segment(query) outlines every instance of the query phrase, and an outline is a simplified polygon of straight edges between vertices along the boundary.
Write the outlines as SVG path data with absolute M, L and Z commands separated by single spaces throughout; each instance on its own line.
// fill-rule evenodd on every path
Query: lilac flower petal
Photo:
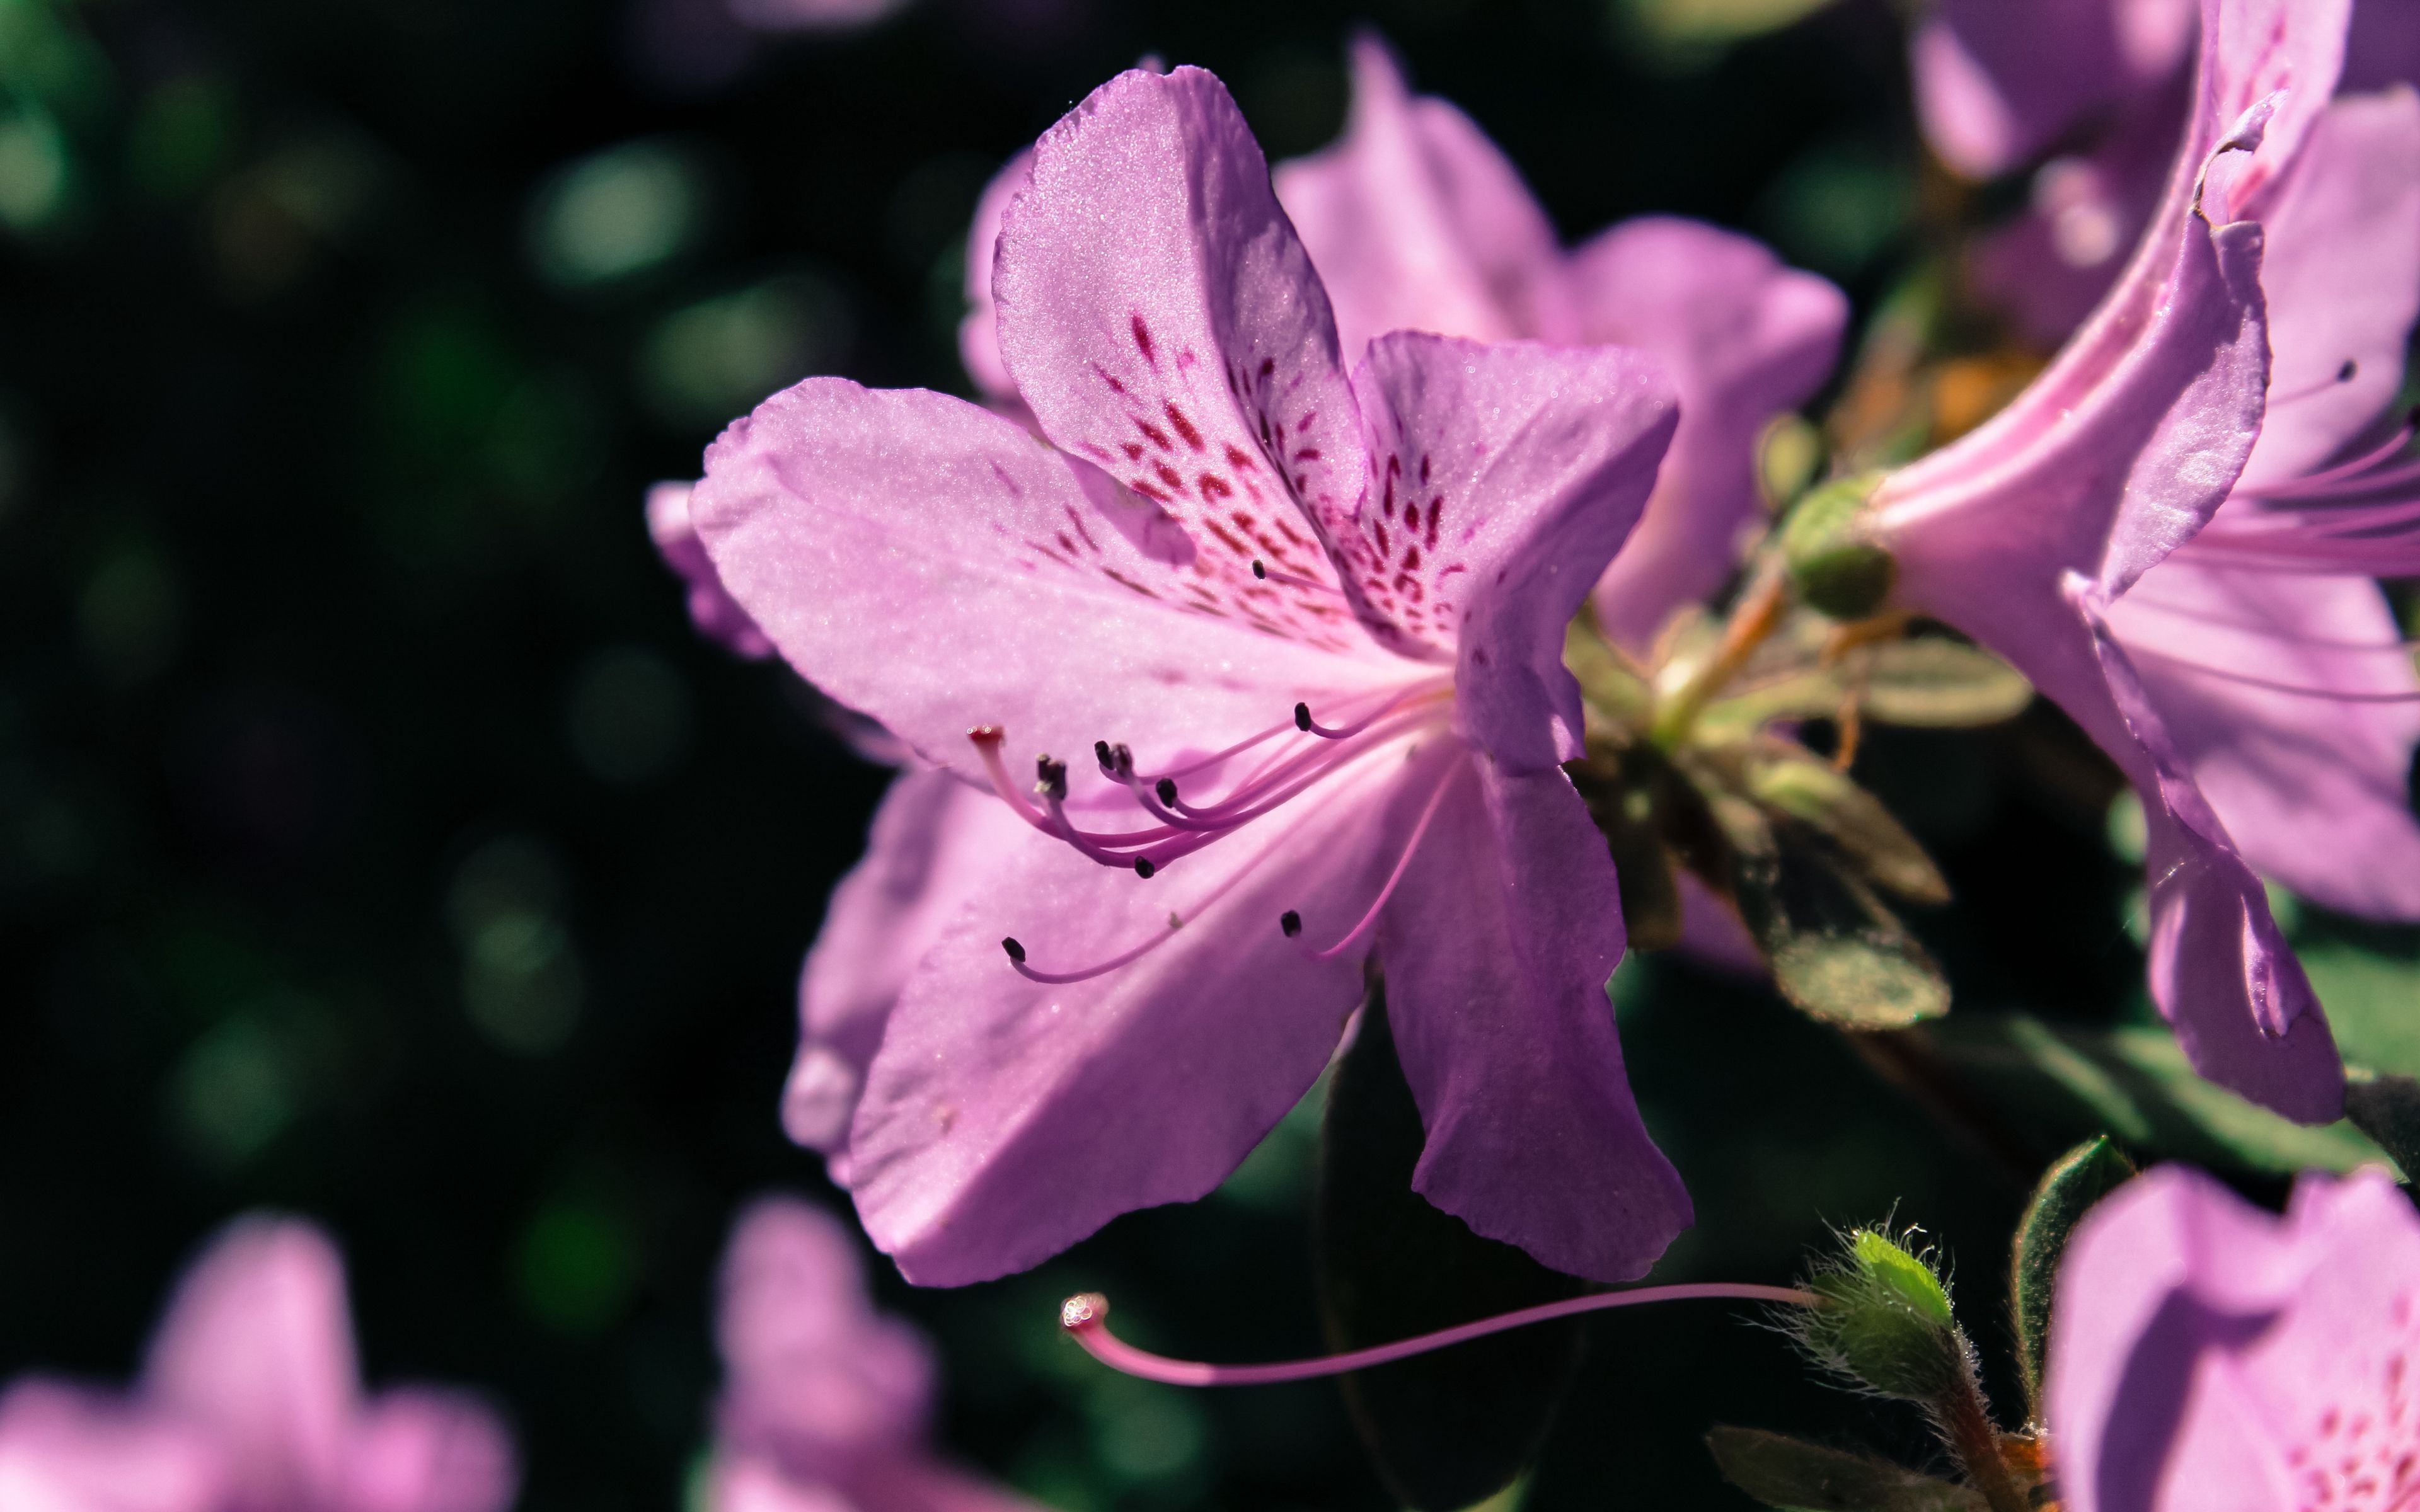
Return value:
M 1384 751 L 1324 783 L 1309 812 L 1285 811 L 1187 859 L 1149 882 L 1097 866 L 1057 841 L 1030 834 L 985 882 L 985 908 L 963 914 L 910 977 L 873 1065 L 850 1136 L 853 1192 L 869 1235 L 919 1285 L 960 1285 L 1030 1267 L 1129 1209 L 1201 1196 L 1217 1185 L 1316 1079 L 1360 995 L 1360 949 L 1320 962 L 1307 952 L 1342 937 L 1376 895 L 1418 807 L 1435 788 L 1435 760 L 1415 768 Z M 1068 972 L 1107 961 L 1161 936 L 1167 942 L 1123 968 L 1070 985 L 1043 985 L 1017 975 L 1002 953 L 1001 936 L 1018 938 L 1037 967 Z M 1288 940 L 1278 924 L 1284 911 L 1300 910 L 1303 937 Z M 1198 917 L 1202 900 L 1233 884 Z
M 2413 1380 L 2420 1351 L 2420 1219 L 2384 1174 L 2367 1169 L 2340 1180 L 2306 1176 L 2282 1221 L 2249 1206 L 2207 1175 L 2168 1165 L 2146 1174 L 2103 1201 L 2079 1227 L 2061 1268 L 2049 1357 L 2047 1412 L 2061 1505 L 2071 1512 L 2256 1512 L 2313 1504 L 2394 1507 L 2420 1492 L 2420 1471 L 2412 1464 Z
M 2206 145 L 2213 147 L 2266 100 L 2274 104 L 2249 158 L 2227 162 L 2210 176 L 2211 192 L 2225 179 L 2224 193 L 2205 193 L 2205 210 L 2219 222 L 2263 216 L 2280 177 L 2301 154 L 2306 134 L 2327 111 L 2341 75 L 2352 0 L 2203 0 L 2203 29 L 2211 39 L 2203 49 L 2201 124 L 2207 129 Z
M 1334 605 L 1311 587 L 1287 596 L 1249 569 L 1253 561 L 1316 586 L 1337 580 L 1308 530 L 1342 531 L 1362 497 L 1367 470 L 1326 293 L 1270 189 L 1265 162 L 1222 84 L 1197 68 L 1165 74 L 1132 70 L 1104 85 L 1037 143 L 1032 184 L 1005 214 L 995 279 L 1001 349 L 1021 393 L 1052 442 L 1098 467 L 1178 521 L 1199 552 L 1192 579 L 1236 610 L 1249 607 L 1285 631 L 1312 638 Z
M 2345 70 L 2340 86 L 2347 91 L 2375 90 L 2397 83 L 2420 83 L 2420 8 L 2406 0 L 2357 0 L 2347 44 Z
M 1559 770 L 1514 777 L 1482 762 L 1458 782 L 1382 919 L 1379 944 L 1399 1053 L 1428 1133 L 1414 1188 L 1482 1235 L 1518 1244 L 1548 1266 L 1599 1282 L 1641 1276 L 1693 1216 L 1680 1178 L 1652 1141 L 1631 1098 L 1606 986 L 1624 949 L 1618 887 L 1611 863 L 1568 779 Z
M 1678 417 L 1671 389 L 1652 359 L 1622 347 L 1560 348 L 1527 344 L 1491 346 L 1412 332 L 1393 332 L 1373 342 L 1357 377 L 1377 498 L 1335 547 L 1349 578 L 1402 637 L 1459 649 L 1457 719 L 1462 732 L 1512 773 L 1536 772 L 1581 754 L 1583 727 L 1578 687 L 1562 665 L 1563 629 L 1638 517 Z
M 794 1197 L 759 1199 L 738 1219 L 721 1268 L 717 1328 L 726 1381 L 717 1412 L 721 1442 L 726 1450 L 767 1458 L 801 1480 L 847 1479 L 863 1458 L 912 1448 L 922 1434 L 934 1388 L 932 1351 L 912 1327 L 876 1312 L 866 1289 L 856 1239 L 828 1212 Z
M 142 1391 L 147 1400 L 207 1429 L 226 1455 L 240 1501 L 269 1507 L 319 1504 L 342 1480 L 360 1393 L 341 1260 L 327 1239 L 308 1224 L 254 1215 L 232 1223 L 185 1275 L 149 1350 Z
M 1466 116 L 1445 100 L 1412 96 L 1386 45 L 1365 34 L 1352 44 L 1353 105 L 1345 137 L 1318 155 L 1279 165 L 1275 190 L 1330 292 L 1345 361 L 1357 363 L 1370 341 L 1387 331 L 1407 329 L 1491 342 L 1530 337 L 1560 342 L 1575 339 L 1555 233 L 1510 162 Z
M 2420 824 L 2412 811 L 2408 783 L 2415 745 L 2420 745 L 2420 684 L 2396 619 L 2373 580 L 2209 568 L 2180 556 L 2163 563 L 2107 610 L 2110 624 L 2196 783 L 2253 867 L 2331 908 L 2372 918 L 2420 919 Z M 2258 682 L 2313 690 L 2403 697 L 2407 702 L 2351 702 L 2279 690 Z
M 930 761 L 978 783 L 988 783 L 967 733 L 983 723 L 1004 727 L 1020 772 L 1038 751 L 1074 761 L 1102 738 L 1129 742 L 1145 762 L 1223 747 L 1243 733 L 1285 720 L 1292 701 L 1362 691 L 1403 665 L 1373 648 L 1328 594 L 1298 597 L 1334 618 L 1263 622 L 1332 639 L 1321 646 L 1260 629 L 1237 613 L 1216 618 L 1195 611 L 1214 591 L 1182 564 L 1191 548 L 1180 532 L 1170 550 L 1156 531 L 1166 517 L 1109 488 L 1008 422 L 964 402 L 919 391 L 876 392 L 835 378 L 809 378 L 734 424 L 710 451 L 692 510 L 725 584 L 799 671 L 836 699 L 873 717 Z M 1099 783 L 1078 763 L 1077 784 Z
M 1874 502 L 1899 559 L 1905 599 L 2008 654 L 2023 640 L 2027 612 L 2061 617 L 2051 594 L 2010 591 L 2016 577 L 2048 584 L 2061 569 L 2086 570 L 2114 594 L 2197 531 L 2225 500 L 2258 432 L 2268 367 L 2263 307 L 2257 276 L 2262 237 L 2257 224 L 2213 226 L 2197 215 L 2187 215 L 2162 297 L 2135 309 L 2131 290 L 2116 295 L 2064 357 L 1993 422 L 1886 480 Z M 2071 691 L 2038 679 L 2037 685 L 2065 704 Z
M 1638 347 L 1660 359 L 1680 393 L 1681 423 L 1642 517 L 1595 592 L 1598 623 L 1616 641 L 1640 648 L 1682 604 L 1710 596 L 1738 564 L 1739 537 L 1761 512 L 1755 472 L 1757 437 L 1772 416 L 1801 404 L 1822 384 L 1836 361 L 1848 313 L 1846 298 L 1825 279 L 1786 268 L 1757 241 L 1699 223 L 1670 217 L 1645 217 L 1623 223 L 1591 239 L 1574 257 L 1573 281 L 1585 339 Z
M 16 1512 L 216 1512 L 227 1503 L 222 1462 L 204 1436 L 172 1419 L 140 1411 L 108 1396 L 38 1380 L 20 1381 L 0 1397 L 0 1504 Z
M 986 395 L 996 401 L 1015 401 L 1018 391 L 1000 350 L 993 286 L 999 234 L 1008 205 L 1030 183 L 1033 155 L 1031 148 L 1016 153 L 986 184 L 974 213 L 967 246 L 965 289 L 969 309 L 959 328 L 959 351 L 966 370 Z
M 2314 122 L 2308 143 L 2264 217 L 2267 247 L 2260 272 L 2273 354 L 2268 406 L 2261 435 L 2242 475 L 2246 486 L 2292 479 L 2331 458 L 2364 432 L 2394 400 L 2401 385 L 2405 345 L 2420 309 L 2420 100 L 2406 88 L 2385 94 L 2340 99 Z
M 712 1512 L 864 1512 L 856 1499 L 837 1487 L 792 1478 L 777 1462 L 760 1455 L 719 1454 L 709 1472 L 709 1505 Z
M 845 1141 L 862 1085 L 894 1005 L 912 969 L 969 900 L 978 895 L 1026 825 L 997 797 L 939 770 L 906 771 L 894 781 L 875 817 L 864 857 L 834 888 L 815 944 L 807 956 L 799 986 L 800 1043 L 783 1095 L 783 1122 L 792 1140 L 833 1156 L 837 1180 L 846 1176 Z
M 687 606 L 693 624 L 700 631 L 743 657 L 757 658 L 772 656 L 773 646 L 741 607 L 728 594 L 695 529 L 689 511 L 692 484 L 666 481 L 650 487 L 645 507 L 650 536 L 666 564 L 673 568 L 687 585 Z
M 2100 731 L 2095 736 L 2127 766 L 2143 795 L 2149 833 L 2149 984 L 2154 1002 L 2169 1016 L 2191 1063 L 2205 1077 L 2299 1121 L 2327 1122 L 2342 1115 L 2343 1070 L 2318 999 L 2271 915 L 2261 882 L 2238 854 L 2223 824 L 2195 783 L 2186 760 L 2099 610 L 2094 592 L 2077 577 L 2071 579 L 2071 598 L 2086 621 L 2112 707 L 2135 745 L 2131 753 Z
M 2181 64 L 2194 39 L 2195 0 L 2040 0 L 2019 7 L 1997 0 L 1942 0 L 1914 34 L 1912 51 L 1917 103 L 1928 140 L 1946 162 L 1962 174 L 1984 178 L 2019 165 L 2088 116 L 2141 92 Z
M 513 1502 L 520 1476 L 512 1444 L 491 1414 L 481 1404 L 447 1393 L 415 1389 L 386 1392 L 371 1402 L 353 1426 L 344 1468 L 343 1512 L 504 1512 Z

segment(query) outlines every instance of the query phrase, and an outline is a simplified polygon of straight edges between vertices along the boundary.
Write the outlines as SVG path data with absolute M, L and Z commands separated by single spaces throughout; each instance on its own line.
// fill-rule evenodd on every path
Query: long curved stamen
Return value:
M 1341 939 L 1325 949 L 1305 951 L 1310 960 L 1321 961 L 1331 959 L 1350 949 L 1374 928 L 1381 912 L 1407 871 L 1411 861 L 1446 795 L 1460 773 L 1460 764 L 1451 764 L 1429 798 L 1390 874 L 1360 920 Z M 1292 938 L 1300 929 L 1299 915 L 1290 910 L 1280 927 Z
M 1120 868 L 1132 865 L 1131 857 L 1109 855 L 1109 847 L 1144 845 L 1161 841 L 1179 831 L 1165 826 L 1145 830 L 1109 834 L 1079 830 L 1065 817 L 1061 799 L 1046 796 L 1047 809 L 1036 808 L 1009 776 L 1001 754 L 1005 733 L 1000 727 L 985 725 L 970 729 L 969 738 L 977 749 L 995 792 L 1017 816 L 1041 832 L 1067 841 L 1088 856 Z
M 1415 700 L 1434 700 L 1448 690 L 1436 686 L 1405 689 L 1358 720 L 1335 729 L 1323 725 L 1313 719 L 1308 702 L 1296 702 L 1294 711 L 1294 722 L 1297 730 L 1330 740 L 1346 739 L 1365 730 L 1392 710 Z
M 1106 1322 L 1109 1302 L 1097 1292 L 1072 1297 L 1061 1306 L 1061 1325 L 1095 1359 L 1130 1376 L 1171 1384 L 1200 1387 L 1281 1383 L 1335 1375 L 1382 1365 L 1516 1328 L 1587 1313 L 1656 1303 L 1690 1300 L 1748 1301 L 1802 1306 L 1821 1305 L 1818 1295 L 1802 1289 L 1748 1284 L 1698 1283 L 1653 1287 L 1591 1295 L 1535 1306 L 1379 1346 L 1323 1357 L 1274 1364 L 1230 1365 L 1177 1360 L 1142 1350 L 1109 1334 Z
M 2392 437 L 2367 452 L 2341 463 L 2273 484 L 2256 486 L 2242 490 L 2257 497 L 2284 500 L 2330 493 L 2346 482 L 2397 458 L 2415 437 L 2414 426 L 2409 419 Z
M 1275 582 L 1286 586 L 1311 590 L 1342 597 L 1343 590 L 1332 584 L 1324 583 L 1278 569 L 1268 567 L 1261 558 L 1251 561 L 1251 570 L 1255 579 Z
M 2364 653 L 2408 654 L 2420 649 L 2420 641 L 2359 640 L 2312 635 L 2211 613 L 2200 609 L 2166 602 L 2147 594 L 2140 584 L 2122 600 L 2127 606 L 2170 618 L 2232 630 L 2248 636 L 2292 645 Z
M 2129 648 L 2129 655 L 2149 658 L 2185 668 L 2226 681 L 2293 696 L 2354 703 L 2397 703 L 2420 702 L 2420 689 L 2401 691 L 2361 691 L 2320 688 L 2242 672 L 2149 648 L 2137 646 Z
M 1233 873 L 1194 903 L 1189 914 L 1170 913 L 1167 927 L 1135 947 L 1094 966 L 1064 972 L 1049 972 L 1029 965 L 1024 946 L 1013 936 L 1001 941 L 1014 969 L 1029 980 L 1047 985 L 1073 984 L 1101 976 L 1127 965 L 1174 938 L 1185 926 L 1202 918 L 1205 912 L 1253 873 L 1277 847 L 1269 846 L 1254 854 Z

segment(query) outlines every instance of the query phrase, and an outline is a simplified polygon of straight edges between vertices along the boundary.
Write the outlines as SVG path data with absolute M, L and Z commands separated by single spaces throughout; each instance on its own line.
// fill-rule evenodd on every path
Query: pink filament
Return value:
M 1373 928 L 1384 906 L 1399 885 L 1447 793 L 1462 770 L 1460 762 L 1451 763 L 1426 804 L 1389 876 L 1359 921 L 1342 938 L 1326 949 L 1306 952 L 1310 960 L 1320 961 L 1331 959 L 1351 948 Z
M 1688 1300 L 1736 1300 L 1813 1307 L 1821 1302 L 1815 1294 L 1801 1289 L 1748 1284 L 1697 1283 L 1655 1287 L 1591 1295 L 1534 1306 L 1374 1347 L 1323 1357 L 1275 1364 L 1226 1365 L 1172 1359 L 1143 1350 L 1113 1336 L 1106 1326 L 1107 1299 L 1093 1293 L 1072 1298 L 1062 1307 L 1062 1325 L 1093 1356 L 1111 1367 L 1140 1379 L 1194 1387 L 1270 1384 L 1326 1377 L 1378 1365 L 1523 1326 L 1591 1312 L 1654 1303 Z
M 2126 605 L 2176 619 L 2225 628 L 2281 643 L 2364 653 L 2408 653 L 2420 647 L 2420 641 L 2360 640 L 2311 635 L 2211 613 L 2201 609 L 2163 601 L 2138 586 L 2122 600 Z
M 1067 972 L 1047 972 L 1029 965 L 1027 962 L 1011 956 L 1013 968 L 1031 980 L 1048 985 L 1071 984 L 1105 975 L 1130 964 L 1172 939 L 1187 925 L 1201 918 L 1213 905 L 1250 875 L 1277 847 L 1271 846 L 1253 854 L 1238 870 L 1195 903 L 1189 915 L 1179 915 L 1171 911 L 1170 924 L 1132 949 L 1093 966 Z
M 2223 680 L 2288 695 L 2355 703 L 2394 703 L 2420 702 L 2420 689 L 2390 691 L 2359 691 L 2320 688 L 2256 676 L 2145 647 L 2132 647 L 2129 654 L 2169 663 Z

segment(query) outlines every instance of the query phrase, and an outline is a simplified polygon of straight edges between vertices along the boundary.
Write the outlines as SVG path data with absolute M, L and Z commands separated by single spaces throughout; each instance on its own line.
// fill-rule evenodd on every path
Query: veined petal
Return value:
M 1484 341 L 1574 338 L 1556 234 L 1511 163 L 1464 114 L 1445 100 L 1411 96 L 1393 56 L 1375 37 L 1364 33 L 1352 45 L 1353 106 L 1344 138 L 1320 154 L 1278 165 L 1275 192 L 1309 250 L 1331 300 L 1345 362 L 1357 363 L 1370 341 L 1387 331 L 1408 329 Z
M 682 579 L 687 589 L 686 605 L 695 628 L 743 657 L 757 658 L 773 655 L 773 645 L 726 591 L 690 518 L 690 506 L 692 484 L 667 480 L 652 486 L 645 499 L 645 513 L 650 536 L 664 563 Z
M 1359 517 L 1338 536 L 1338 552 L 1364 602 L 1392 628 L 1390 641 L 1415 640 L 1458 656 L 1456 717 L 1463 732 L 1512 772 L 1538 771 L 1580 754 L 1582 727 L 1578 689 L 1561 661 L 1564 628 L 1637 519 L 1678 418 L 1672 391 L 1653 359 L 1622 347 L 1559 348 L 1526 343 L 1490 346 L 1412 332 L 1393 332 L 1373 342 L 1356 380 L 1377 484 Z
M 864 856 L 833 889 L 816 942 L 807 955 L 799 985 L 800 1044 L 783 1096 L 783 1126 L 794 1141 L 831 1155 L 835 1181 L 846 1185 L 846 1136 L 864 1079 L 896 1000 L 910 973 L 970 897 L 985 885 L 1026 825 L 994 795 L 972 787 L 944 771 L 919 768 L 899 775 L 876 812 Z
M 2420 823 L 2412 815 L 2408 784 L 2415 745 L 2420 745 L 2420 682 L 2394 615 L 2374 581 L 2206 567 L 2187 554 L 2164 562 L 2107 610 L 2108 620 L 2196 784 L 2254 868 L 2328 907 L 2373 918 L 2420 919 Z M 2379 700 L 2362 702 L 2314 696 L 2330 691 Z
M 2095 593 L 2079 579 L 2070 579 L 2070 596 L 2090 635 L 2110 708 L 2133 741 L 2131 752 L 2100 730 L 2094 736 L 2127 767 L 2145 801 L 2149 917 L 2149 980 L 2153 1000 L 2170 1019 L 2191 1063 L 2201 1075 L 2302 1122 L 2327 1122 L 2343 1113 L 2343 1070 L 2318 999 L 2272 916 L 2261 881 L 2242 860 L 2222 823 L 2194 781 L 2190 766 L 2102 615 Z M 2089 731 L 2096 721 L 2077 713 Z
M 2225 188 L 2216 197 L 2205 192 L 2203 210 L 2215 222 L 2265 217 L 2275 187 L 2302 153 L 2307 134 L 2327 111 L 2343 69 L 2352 0 L 2202 0 L 2204 48 L 2202 121 L 2210 147 L 2264 100 L 2275 100 L 2257 147 L 2212 177 L 2210 189 Z
M 2407 85 L 2385 93 L 2337 100 L 2314 122 L 2306 147 L 2266 212 L 2267 248 L 2260 271 L 2273 352 L 2268 406 L 2261 434 L 2242 474 L 2245 487 L 2288 480 L 2326 461 L 2356 440 L 2395 399 L 2402 380 L 2405 346 L 2420 308 L 2420 100 Z
M 1032 1266 L 1127 1210 L 1201 1196 L 1221 1181 L 1318 1076 L 1360 994 L 1362 949 L 1318 961 L 1304 949 L 1338 942 L 1373 901 L 1435 782 L 1437 764 L 1464 759 L 1450 739 L 1414 763 L 1393 745 L 1326 779 L 1300 815 L 1289 810 L 1202 851 L 1152 882 L 1101 868 L 1041 835 L 1025 836 L 910 978 L 873 1065 L 850 1137 L 853 1193 L 869 1235 L 919 1285 L 961 1285 Z M 1069 985 L 1045 985 L 1017 975 L 1002 953 L 1002 936 L 1018 938 L 1037 967 L 1062 972 L 1089 968 L 1162 940 L 1130 964 Z M 1301 939 L 1286 939 L 1278 921 L 1290 909 L 1302 918 Z
M 838 378 L 812 378 L 770 399 L 715 442 L 691 509 L 724 584 L 798 670 L 832 697 L 873 717 L 932 762 L 985 783 L 966 733 L 978 724 L 1003 726 L 1021 761 L 1039 751 L 1075 757 L 1101 739 L 1127 740 L 1150 761 L 1183 749 L 1213 750 L 1284 717 L 1296 700 L 1357 691 L 1402 675 L 1405 663 L 1373 647 L 1332 594 L 1310 609 L 1327 618 L 1267 619 L 1253 590 L 1280 586 L 1202 575 L 1192 545 L 1156 509 L 977 406 L 921 391 L 872 392 Z M 1295 637 L 1330 637 L 1342 655 Z
M 383 1392 L 353 1425 L 344 1468 L 344 1512 L 505 1512 L 514 1500 L 520 1478 L 512 1443 L 493 1415 L 482 1405 L 456 1394 L 420 1389 Z
M 1221 83 L 1202 69 L 1182 67 L 1166 76 L 1134 69 L 1104 85 L 1036 143 L 1032 182 L 1006 210 L 994 282 L 1001 352 L 1046 435 L 1167 511 L 1194 546 L 1193 580 L 1231 609 L 1247 603 L 1287 633 L 1316 640 L 1331 636 L 1335 576 L 1316 537 L 1346 521 L 1361 496 L 1367 470 L 1326 293 L 1270 187 L 1264 158 Z M 1259 579 L 1254 560 L 1284 576 Z
M 1848 316 L 1847 300 L 1828 280 L 1787 268 L 1759 242 L 1700 223 L 1671 217 L 1641 217 L 1605 231 L 1574 255 L 1573 284 L 1585 340 L 1638 347 L 1661 361 L 1679 393 L 1680 423 L 1644 513 L 1594 594 L 1599 625 L 1619 642 L 1642 647 L 1680 605 L 1710 596 L 1738 564 L 1739 537 L 1761 510 L 1755 476 L 1756 437 L 1773 415 L 1799 405 L 1821 385 L 1834 365 Z
M 2056 366 L 2027 393 L 2039 403 L 2046 384 L 2074 405 L 2014 446 L 2012 434 L 1965 451 L 1999 421 L 1888 478 L 1875 496 L 1877 517 L 1898 557 L 1903 595 L 1921 609 L 1958 624 L 1975 591 L 2021 574 L 2049 580 L 2065 569 L 2086 571 L 2113 595 L 2197 531 L 2226 500 L 2257 435 L 2267 381 L 2268 349 L 2258 273 L 2262 231 L 2243 222 L 2215 228 L 2196 215 L 2186 217 L 2165 296 L 2108 370 L 2080 389 Z M 2111 304 L 2078 341 L 2103 339 Z M 1978 459 L 1988 464 L 1965 471 L 1961 463 Z
M 29 1380 L 13 1384 L 0 1399 L 0 1504 L 15 1512 L 218 1512 L 227 1498 L 220 1458 L 200 1435 L 164 1415 L 128 1406 L 119 1399 L 46 1381 Z
M 145 1399 L 209 1430 L 225 1455 L 239 1503 L 273 1506 L 318 1504 L 339 1485 L 360 1391 L 341 1260 L 320 1231 L 297 1220 L 251 1216 L 229 1225 L 184 1276 L 150 1348 L 143 1380 Z
M 1482 760 L 1460 779 L 1381 919 L 1379 947 L 1398 1052 L 1428 1133 L 1414 1188 L 1484 1236 L 1517 1244 L 1552 1268 L 1602 1282 L 1641 1276 L 1693 1216 L 1681 1179 L 1649 1137 L 1629 1092 L 1606 984 L 1624 949 L 1617 879 L 1605 847 L 1568 780 L 1559 770 L 1511 777 Z

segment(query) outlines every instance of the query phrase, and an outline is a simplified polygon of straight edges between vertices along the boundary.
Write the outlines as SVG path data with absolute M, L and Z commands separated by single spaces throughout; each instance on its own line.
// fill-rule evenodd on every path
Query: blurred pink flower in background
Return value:
M 855 1235 L 822 1210 L 797 1198 L 768 1196 L 751 1206 L 736 1224 L 721 1273 L 717 1333 L 726 1378 L 716 1411 L 717 1446 L 709 1473 L 711 1512 L 1035 1512 L 1033 1503 L 944 1465 L 924 1443 L 936 1380 L 931 1350 L 911 1326 L 877 1313 L 868 1297 Z
M 123 1396 L 40 1378 L 19 1381 L 0 1401 L 0 1505 L 11 1512 L 504 1512 L 519 1479 L 511 1442 L 491 1412 L 458 1394 L 414 1386 L 365 1396 L 355 1358 L 341 1261 L 323 1233 L 298 1220 L 249 1215 L 231 1224 L 185 1274 L 153 1340 L 142 1379 Z
M 2098 1205 L 2076 1232 L 2059 1272 L 2045 1393 L 2051 1458 L 2063 1512 L 2398 1512 L 2420 1504 L 2420 1223 L 2408 1197 L 2384 1173 L 2369 1168 L 2339 1180 L 2319 1174 L 2304 1177 L 2283 1219 L 2250 1205 L 2207 1175 L 2167 1165 L 2132 1181 Z

